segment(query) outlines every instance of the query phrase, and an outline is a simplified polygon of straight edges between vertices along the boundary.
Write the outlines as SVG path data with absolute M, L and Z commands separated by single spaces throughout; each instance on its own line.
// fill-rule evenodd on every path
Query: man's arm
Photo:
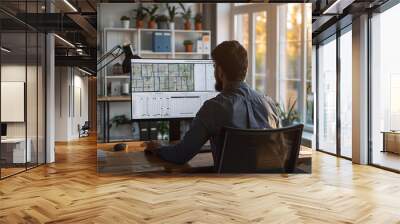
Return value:
M 214 132 L 216 122 L 214 118 L 217 105 L 207 100 L 196 115 L 196 116 L 192 122 L 190 129 L 185 135 L 182 141 L 176 145 L 170 146 L 162 147 L 156 150 L 156 154 L 160 156 L 163 159 L 175 163 L 181 164 L 185 163 L 191 159 L 199 152 L 201 148 Z
M 156 152 L 158 156 L 167 161 L 179 164 L 185 163 L 191 159 L 199 152 L 201 148 L 209 138 L 209 133 L 208 135 L 207 130 L 200 120 L 195 118 L 192 123 L 189 131 L 185 135 L 182 141 L 175 145 L 171 146 L 167 146 L 159 148 Z
M 268 96 L 264 95 L 264 102 L 268 112 L 267 119 L 269 124 L 271 128 L 279 128 L 280 126 L 279 112 L 278 111 L 277 104 L 273 99 Z

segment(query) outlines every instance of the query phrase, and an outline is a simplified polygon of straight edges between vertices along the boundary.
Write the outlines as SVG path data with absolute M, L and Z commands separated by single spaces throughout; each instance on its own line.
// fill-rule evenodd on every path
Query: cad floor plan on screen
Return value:
M 170 59 L 162 60 L 136 59 L 132 61 L 132 119 L 145 119 L 194 117 L 197 112 L 203 103 L 216 95 L 214 88 L 215 83 L 214 74 L 214 69 L 212 60 L 174 60 Z
M 132 92 L 141 92 L 145 91 L 160 92 L 167 92 L 172 91 L 179 92 L 186 91 L 190 92 L 197 91 L 214 91 L 214 70 L 212 61 L 208 60 L 134 60 L 132 64 Z

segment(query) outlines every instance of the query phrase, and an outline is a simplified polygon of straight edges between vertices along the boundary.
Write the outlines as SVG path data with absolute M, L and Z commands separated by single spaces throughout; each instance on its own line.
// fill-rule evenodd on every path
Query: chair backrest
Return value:
M 224 140 L 219 163 L 217 164 L 218 168 L 218 173 L 291 173 L 295 171 L 297 160 L 299 153 L 303 128 L 303 124 L 300 124 L 283 128 L 273 129 L 250 129 L 224 128 L 223 132 Z
M 85 121 L 84 126 L 83 124 L 82 129 L 90 129 L 90 125 L 89 121 Z

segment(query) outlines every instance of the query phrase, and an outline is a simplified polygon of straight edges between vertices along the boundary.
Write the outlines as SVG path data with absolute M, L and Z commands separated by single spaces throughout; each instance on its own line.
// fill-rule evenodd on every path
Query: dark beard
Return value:
M 222 82 L 218 81 L 217 79 L 215 85 L 215 89 L 217 92 L 221 92 L 223 90 L 223 86 Z

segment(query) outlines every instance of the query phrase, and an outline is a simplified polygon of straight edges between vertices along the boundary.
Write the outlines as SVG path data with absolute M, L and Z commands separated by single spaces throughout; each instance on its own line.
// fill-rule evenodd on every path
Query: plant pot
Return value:
M 157 22 L 156 24 L 155 20 L 150 20 L 148 23 L 148 28 L 151 29 L 156 29 L 157 27 Z
M 158 29 L 168 29 L 168 23 L 166 22 L 160 22 L 156 24 L 158 25 Z
M 202 23 L 195 23 L 195 30 L 202 30 Z
M 175 28 L 175 23 L 174 22 L 170 22 L 169 24 L 169 28 L 172 30 L 176 29 Z
M 185 52 L 193 52 L 193 44 L 188 44 L 184 45 L 185 47 Z
M 136 28 L 143 28 L 144 27 L 144 23 L 143 20 L 137 20 L 136 23 Z
M 189 21 L 185 21 L 184 25 L 184 29 L 186 30 L 190 30 L 191 28 L 191 22 Z
M 128 29 L 130 26 L 130 21 L 128 20 L 122 20 L 121 23 L 123 28 Z

